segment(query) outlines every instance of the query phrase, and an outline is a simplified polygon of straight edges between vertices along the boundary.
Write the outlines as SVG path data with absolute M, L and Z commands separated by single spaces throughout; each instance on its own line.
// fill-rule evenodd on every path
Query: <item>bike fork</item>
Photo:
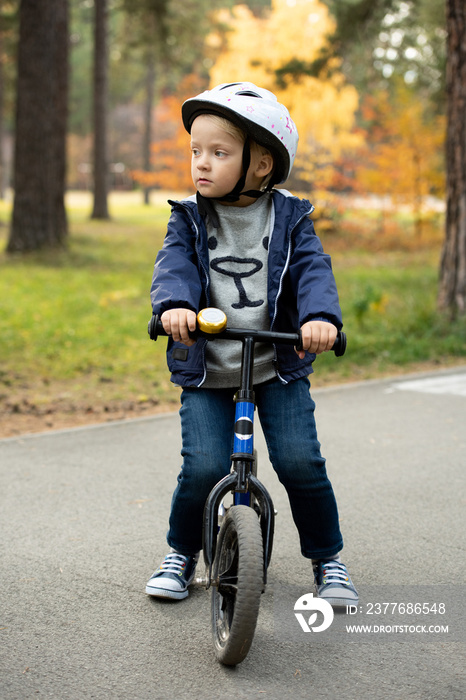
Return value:
M 205 505 L 204 516 L 204 539 L 203 548 L 207 574 L 206 587 L 210 587 L 213 562 L 215 558 L 219 508 L 223 498 L 229 492 L 233 492 L 234 505 L 250 505 L 252 495 L 259 505 L 259 514 L 264 546 L 264 586 L 266 582 L 267 570 L 272 551 L 274 524 L 274 507 L 269 493 L 253 473 L 254 453 L 254 445 L 253 436 L 255 404 L 253 386 L 253 368 L 254 338 L 245 336 L 243 344 L 240 390 L 235 395 L 236 408 L 235 413 L 234 440 L 231 473 L 219 482 L 210 493 Z

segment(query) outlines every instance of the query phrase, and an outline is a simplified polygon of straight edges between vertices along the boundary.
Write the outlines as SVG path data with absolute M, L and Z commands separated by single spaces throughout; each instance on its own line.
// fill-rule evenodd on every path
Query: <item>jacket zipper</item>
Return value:
M 274 312 L 271 327 L 273 329 L 278 309 L 278 303 L 282 290 L 284 277 L 289 267 L 291 255 L 292 237 L 294 231 L 301 222 L 314 211 L 314 206 L 311 205 L 311 208 L 300 217 L 293 227 L 290 232 L 287 256 L 281 276 L 280 275 L 279 288 L 275 299 Z M 284 384 L 288 384 L 288 381 L 281 376 L 278 370 L 278 356 L 276 344 L 273 344 L 275 369 L 278 379 Z

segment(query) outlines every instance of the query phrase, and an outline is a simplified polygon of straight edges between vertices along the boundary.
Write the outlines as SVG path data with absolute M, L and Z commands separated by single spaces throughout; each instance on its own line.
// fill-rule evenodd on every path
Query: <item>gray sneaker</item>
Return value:
M 359 599 L 357 591 L 354 586 L 348 573 L 346 566 L 338 560 L 321 560 L 313 564 L 314 575 L 316 591 L 318 597 L 324 599 L 335 607 L 344 607 L 348 605 L 357 605 Z
M 148 582 L 145 589 L 147 594 L 156 597 L 175 599 L 182 599 L 188 596 L 188 587 L 193 581 L 198 558 L 198 554 L 185 556 L 172 550 L 165 558 L 158 569 L 154 573 Z

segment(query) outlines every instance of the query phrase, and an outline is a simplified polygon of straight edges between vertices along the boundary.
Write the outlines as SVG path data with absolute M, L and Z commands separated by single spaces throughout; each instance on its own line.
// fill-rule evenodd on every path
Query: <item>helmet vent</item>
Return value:
M 254 92 L 245 90 L 247 91 L 240 91 L 236 93 L 236 95 L 253 97 L 262 99 L 261 95 L 258 94 Z

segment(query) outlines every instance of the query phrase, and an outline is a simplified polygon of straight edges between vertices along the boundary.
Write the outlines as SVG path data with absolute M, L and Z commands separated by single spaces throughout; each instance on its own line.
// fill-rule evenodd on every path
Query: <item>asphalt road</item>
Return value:
M 466 463 L 466 371 L 466 367 L 433 375 L 366 383 L 316 391 L 318 431 L 337 496 L 345 545 L 342 555 L 361 594 L 361 608 L 356 616 L 340 615 L 327 632 L 305 634 L 295 620 L 293 606 L 298 597 L 312 590 L 310 564 L 301 557 L 284 490 L 267 462 L 263 439 L 258 435 L 259 475 L 270 491 L 278 511 L 274 551 L 253 645 L 247 659 L 235 669 L 221 667 L 215 660 L 211 644 L 209 592 L 196 587 L 187 600 L 177 603 L 156 601 L 144 595 L 145 582 L 166 552 L 165 533 L 170 501 L 180 463 L 177 414 L 0 441 L 1 562 L 0 575 L 0 700 L 22 700 L 31 698 L 136 700 L 177 698 L 246 699 L 424 699 L 465 698 L 465 636 L 464 475 Z M 353 620 L 385 627 L 388 632 L 362 634 L 346 632 L 344 625 Z M 408 614 L 407 603 L 429 604 L 415 619 Z M 448 634 L 438 630 L 448 624 Z

